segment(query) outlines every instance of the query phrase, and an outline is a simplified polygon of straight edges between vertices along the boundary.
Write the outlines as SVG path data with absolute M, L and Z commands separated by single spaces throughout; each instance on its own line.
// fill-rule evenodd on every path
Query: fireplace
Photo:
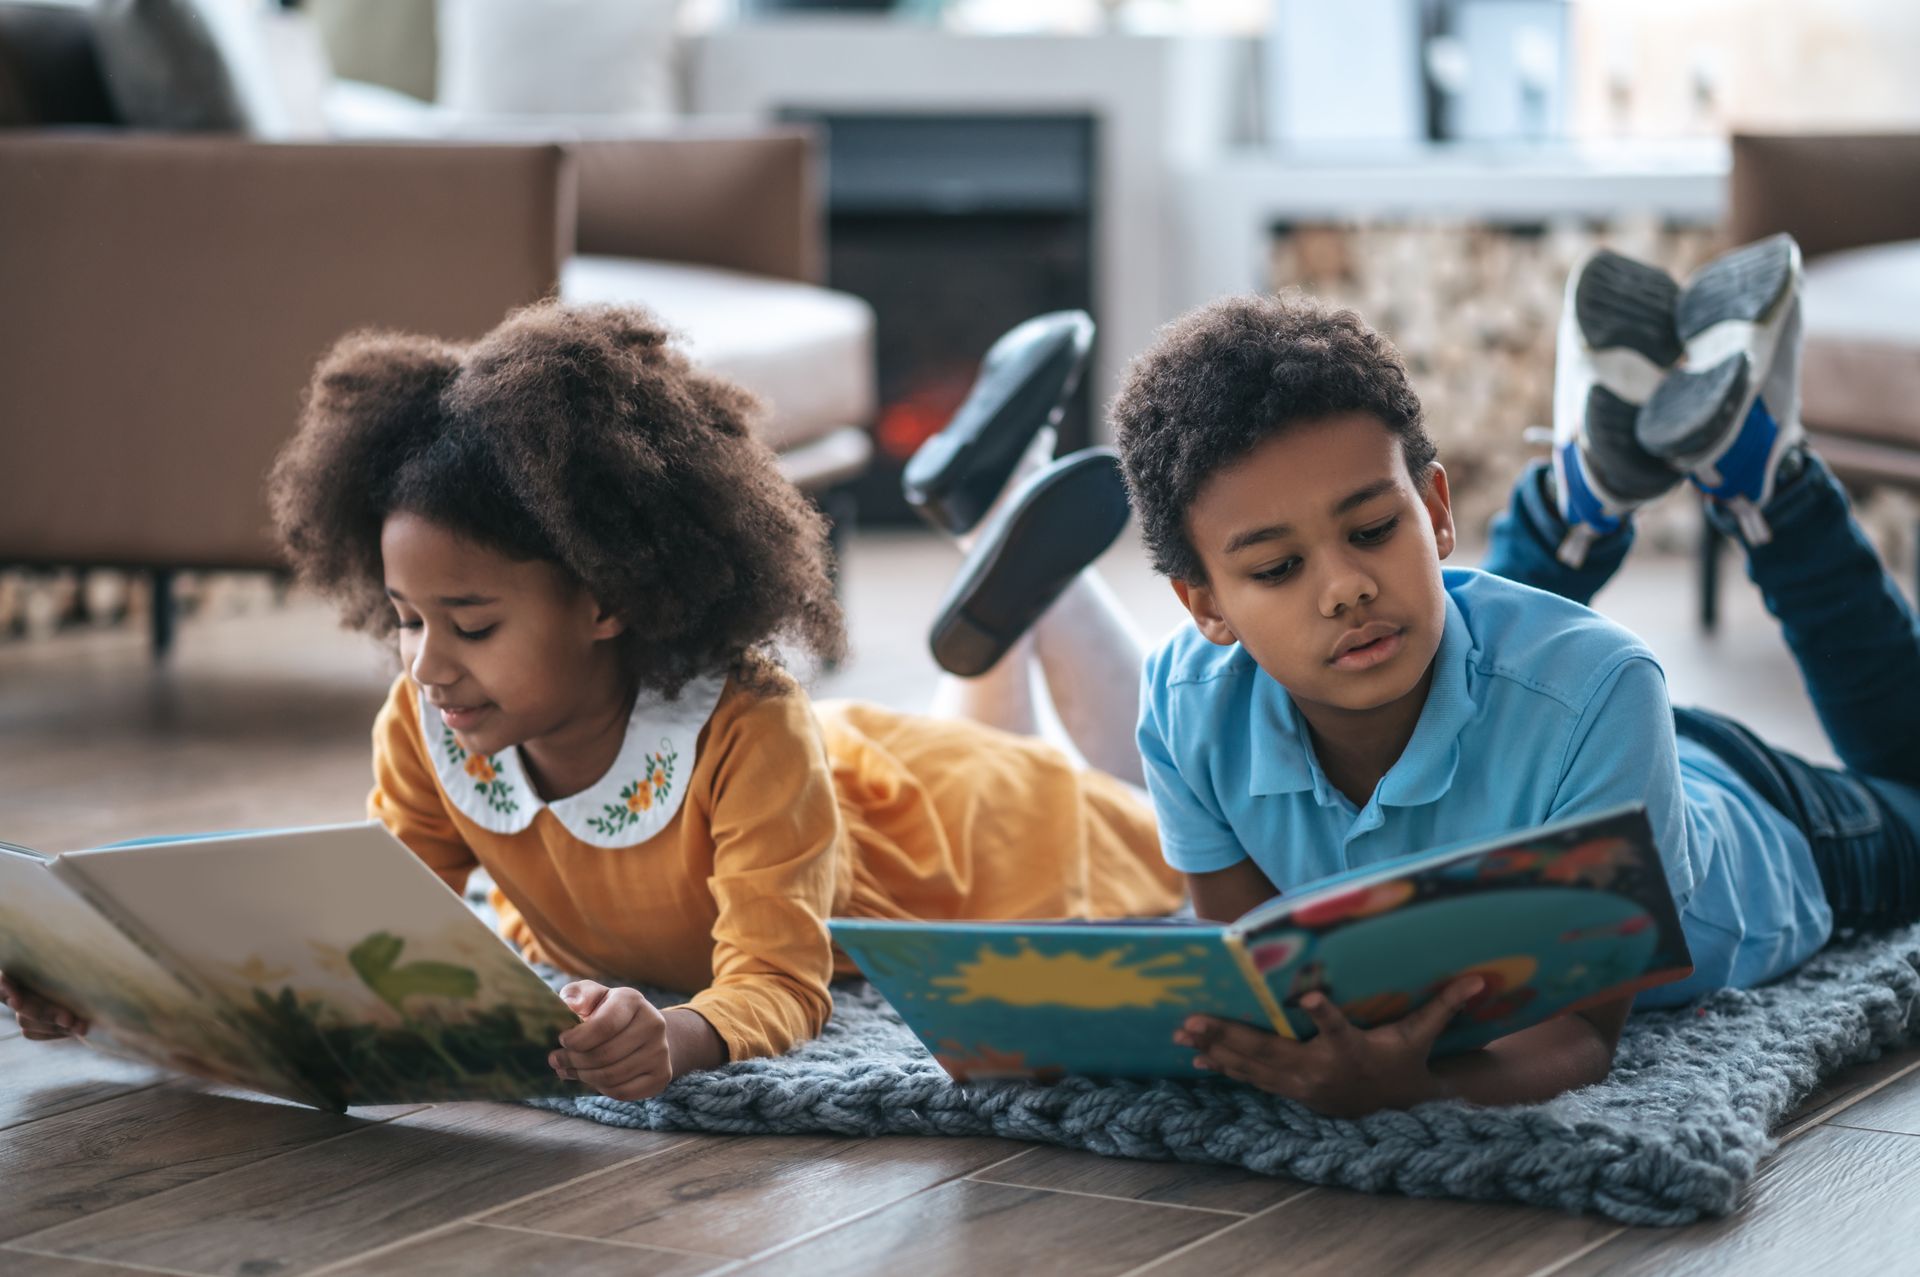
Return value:
M 827 158 L 828 284 L 866 300 L 876 311 L 880 409 L 873 427 L 875 463 L 853 492 L 862 522 L 890 524 L 915 521 L 899 492 L 899 471 L 918 444 L 942 426 L 965 396 L 985 349 L 1006 330 L 1035 314 L 1074 307 L 1094 312 L 1092 223 L 1096 125 L 1088 115 L 860 114 L 792 110 L 783 115 L 821 127 Z M 1088 376 L 1069 404 L 1061 428 L 1061 449 L 1084 446 L 1090 438 Z

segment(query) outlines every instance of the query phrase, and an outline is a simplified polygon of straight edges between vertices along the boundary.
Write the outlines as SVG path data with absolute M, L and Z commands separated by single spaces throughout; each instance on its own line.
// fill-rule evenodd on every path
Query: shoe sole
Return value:
M 1637 405 L 1652 395 L 1684 349 L 1671 319 L 1680 288 L 1665 271 L 1603 248 L 1587 259 L 1571 279 L 1560 333 L 1555 388 L 1555 420 L 1571 431 L 1583 456 L 1584 480 L 1606 510 L 1626 509 L 1661 495 L 1681 481 L 1681 475 L 1640 448 L 1634 435 Z M 1555 448 L 1556 468 L 1565 464 L 1559 445 Z M 1557 471 L 1563 492 L 1567 476 Z
M 1591 470 L 1589 482 L 1598 482 L 1615 501 L 1639 504 L 1655 499 L 1679 484 L 1685 477 L 1657 457 L 1650 457 L 1635 435 L 1640 408 L 1601 386 L 1595 384 L 1589 392 L 1582 429 L 1585 463 Z
M 1744 415 L 1751 382 L 1750 363 L 1743 353 L 1699 372 L 1673 372 L 1640 410 L 1636 436 L 1644 450 L 1666 459 L 1679 470 L 1692 468 L 1684 459 L 1696 457 L 1727 435 Z
M 1081 378 L 1093 340 L 1094 324 L 1084 311 L 1066 311 L 1035 317 L 1005 334 L 987 354 L 980 377 L 947 426 L 918 449 L 903 468 L 901 479 L 904 498 L 932 525 L 957 536 L 972 530 L 992 505 L 1036 432 L 1059 417 Z M 998 351 L 1006 351 L 1004 365 L 994 367 Z
M 1681 292 L 1674 310 L 1677 329 L 1691 357 L 1697 357 L 1697 340 L 1715 326 L 1729 321 L 1758 324 L 1775 312 L 1788 292 L 1795 270 L 1797 249 L 1789 235 L 1777 235 L 1727 254 L 1707 266 Z M 1703 362 L 1721 362 L 1709 355 Z
M 1116 452 L 1101 447 L 1077 453 L 1041 472 L 982 536 L 942 604 L 928 641 L 935 660 L 945 671 L 965 677 L 979 676 L 994 666 L 1085 568 L 1111 545 L 1126 525 L 1130 510 Z
M 1587 348 L 1596 354 L 1615 349 L 1633 351 L 1663 370 L 1678 361 L 1684 346 L 1672 323 L 1680 288 L 1666 272 L 1608 250 L 1600 250 L 1584 265 L 1576 280 L 1573 312 Z
M 1681 470 L 1692 470 L 1711 461 L 1714 451 L 1730 439 L 1760 390 L 1753 372 L 1771 355 L 1798 270 L 1799 250 L 1790 236 L 1777 235 L 1735 251 L 1707 265 L 1682 291 L 1676 307 L 1676 325 L 1685 344 L 1690 369 L 1671 375 L 1642 408 L 1638 430 L 1640 443 Z

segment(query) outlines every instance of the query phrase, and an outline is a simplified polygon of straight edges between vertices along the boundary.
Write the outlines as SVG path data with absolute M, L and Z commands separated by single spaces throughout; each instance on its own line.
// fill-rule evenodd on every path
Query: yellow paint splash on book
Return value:
M 1144 963 L 1127 964 L 1128 948 L 1115 948 L 1093 956 L 1072 952 L 1049 956 L 1036 951 L 1022 939 L 1019 952 L 1010 954 L 982 946 L 975 961 L 961 963 L 952 975 L 934 978 L 931 985 L 956 990 L 949 999 L 957 1004 L 992 1000 L 1018 1006 L 1056 1005 L 1084 1009 L 1146 1008 L 1185 1004 L 1184 991 L 1203 985 L 1203 977 L 1180 974 L 1181 956 L 1168 953 Z

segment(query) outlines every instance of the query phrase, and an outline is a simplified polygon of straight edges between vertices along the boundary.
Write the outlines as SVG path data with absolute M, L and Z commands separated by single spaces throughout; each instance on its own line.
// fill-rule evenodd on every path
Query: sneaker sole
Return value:
M 1709 451 L 1738 425 L 1751 399 L 1750 363 L 1746 355 L 1738 354 L 1700 372 L 1684 371 L 1670 374 L 1638 413 L 1637 438 L 1644 450 L 1667 460 L 1679 470 L 1691 469 L 1696 459 Z
M 1079 452 L 1041 473 L 984 535 L 944 599 L 928 640 L 935 660 L 945 671 L 965 677 L 979 676 L 995 665 L 1084 569 L 1111 545 L 1125 527 L 1130 512 L 1117 454 L 1107 448 Z
M 1583 464 L 1590 469 L 1589 484 L 1596 483 L 1618 503 L 1643 503 L 1661 496 L 1679 484 L 1685 477 L 1658 457 L 1650 456 L 1636 436 L 1640 408 L 1597 384 L 1589 390 L 1582 431 Z
M 1672 323 L 1680 288 L 1666 272 L 1608 250 L 1601 250 L 1582 268 L 1575 287 L 1574 314 L 1587 348 L 1596 354 L 1615 349 L 1633 351 L 1663 370 L 1678 361 L 1684 346 Z
M 919 448 L 901 471 L 904 498 L 931 524 L 957 536 L 973 530 L 998 496 L 1037 430 L 1055 421 L 1078 386 L 1092 344 L 1095 325 L 1083 311 L 1052 313 L 1029 320 L 1002 337 L 988 353 L 978 381 L 946 427 Z
M 1711 465 L 1719 451 L 1730 445 L 1760 388 L 1753 372 L 1771 359 L 1799 267 L 1799 249 L 1791 237 L 1782 233 L 1730 253 L 1709 264 L 1681 291 L 1675 319 L 1685 345 L 1689 369 L 1670 376 L 1643 407 L 1638 430 L 1642 446 L 1686 472 Z
M 1771 317 L 1790 290 L 1797 263 L 1798 249 L 1789 236 L 1777 235 L 1732 252 L 1710 264 L 1682 290 L 1675 308 L 1676 325 L 1690 357 L 1712 365 L 1723 361 L 1712 351 L 1700 352 L 1699 339 L 1717 325 L 1728 323 L 1759 324 Z
M 1582 458 L 1583 482 L 1606 514 L 1617 514 L 1661 495 L 1683 479 L 1661 460 L 1648 456 L 1635 439 L 1636 406 L 1652 395 L 1684 349 L 1671 319 L 1680 288 L 1665 271 L 1603 248 L 1588 258 L 1570 280 L 1556 360 L 1555 415 L 1557 429 L 1567 434 L 1558 444 L 1575 441 Z M 1586 518 L 1580 509 L 1566 508 L 1562 512 L 1572 519 Z M 1564 471 L 1557 471 L 1561 492 L 1569 491 Z M 1566 463 L 1557 446 L 1556 467 Z

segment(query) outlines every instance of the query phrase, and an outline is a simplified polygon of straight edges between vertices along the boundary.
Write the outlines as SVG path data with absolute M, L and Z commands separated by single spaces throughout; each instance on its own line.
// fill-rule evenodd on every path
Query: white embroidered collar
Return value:
M 684 798 L 699 735 L 716 706 L 725 684 L 724 676 L 690 681 L 673 701 L 644 690 L 636 700 L 618 757 L 601 779 L 579 793 L 548 804 L 530 783 L 517 746 L 488 755 L 473 755 L 460 745 L 438 710 L 417 694 L 422 731 L 444 793 L 465 816 L 489 832 L 515 834 L 530 826 L 539 810 L 545 806 L 573 836 L 590 845 L 607 848 L 630 847 L 656 835 L 676 814 Z

